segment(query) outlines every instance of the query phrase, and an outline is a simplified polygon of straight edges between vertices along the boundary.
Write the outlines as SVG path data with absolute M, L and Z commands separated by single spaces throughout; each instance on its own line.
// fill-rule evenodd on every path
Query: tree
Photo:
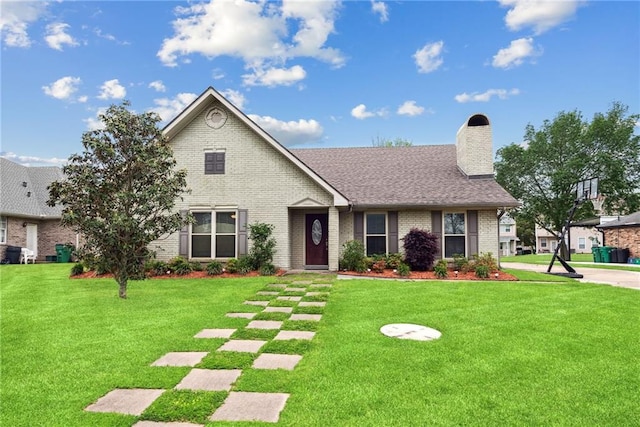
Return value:
M 414 144 L 409 140 L 401 138 L 396 138 L 392 140 L 386 138 L 382 138 L 378 136 L 374 139 L 372 139 L 372 145 L 375 147 L 408 147 Z
M 640 136 L 634 134 L 634 128 L 640 116 L 636 114 L 628 115 L 628 107 L 614 102 L 608 112 L 595 114 L 591 122 L 584 120 L 580 111 L 560 112 L 553 121 L 545 120 L 537 131 L 531 124 L 527 125 L 523 145 L 511 144 L 498 150 L 495 164 L 497 181 L 523 204 L 514 215 L 517 220 L 530 221 L 558 236 L 567 219 L 567 214 L 576 199 L 576 183 L 595 176 L 599 179 L 599 193 L 604 196 L 603 210 L 608 213 L 626 214 L 640 209 Z M 582 203 L 576 213 L 574 220 L 581 220 L 594 216 L 592 203 Z
M 62 224 L 70 227 L 83 236 L 84 242 L 81 255 L 99 259 L 103 269 L 112 273 L 119 286 L 119 297 L 126 298 L 127 280 L 143 276 L 144 263 L 151 255 L 148 246 L 152 241 L 180 229 L 187 220 L 178 213 L 171 213 L 177 198 L 186 190 L 186 170 L 175 170 L 176 163 L 170 147 L 161 130 L 157 127 L 160 117 L 154 112 L 135 114 L 126 109 L 131 105 L 127 100 L 120 105 L 113 105 L 99 117 L 104 125 L 103 129 L 85 132 L 82 137 L 83 153 L 71 155 L 63 169 L 65 179 L 51 184 L 48 204 L 52 206 L 58 203 L 63 205 Z

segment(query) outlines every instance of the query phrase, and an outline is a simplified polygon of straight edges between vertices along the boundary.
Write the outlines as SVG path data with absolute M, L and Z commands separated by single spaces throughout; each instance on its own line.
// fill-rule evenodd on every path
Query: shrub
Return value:
M 145 266 L 145 270 L 153 275 L 164 275 L 169 269 L 169 268 L 166 262 L 158 260 L 154 260 L 147 262 Z
M 469 262 L 468 259 L 462 254 L 457 253 L 452 255 L 453 259 L 454 265 L 455 270 L 462 271 L 467 271 Z
M 489 267 L 485 265 L 476 265 L 475 270 L 475 275 L 480 278 L 488 278 L 489 276 Z
M 402 262 L 398 265 L 397 270 L 398 275 L 402 276 L 403 277 L 409 276 L 411 270 L 408 264 Z
M 208 263 L 205 268 L 208 275 L 219 275 L 223 273 L 223 268 L 222 264 L 218 261 L 215 261 L 215 260 Z
M 248 256 L 252 265 L 252 269 L 259 270 L 263 265 L 272 263 L 275 252 L 276 240 L 272 236 L 274 225 L 255 222 L 257 223 L 249 225 L 249 239 L 253 242 L 252 247 Z
M 189 261 L 182 257 L 179 256 L 172 259 L 168 262 L 168 269 L 172 272 L 178 275 L 187 275 L 193 271 L 192 267 Z
M 82 274 L 83 272 L 84 274 L 84 266 L 82 263 L 78 262 L 71 268 L 71 273 L 70 271 L 71 276 L 77 276 Z
M 226 267 L 226 271 L 229 273 L 233 274 L 238 272 L 238 261 L 236 258 L 232 258 L 228 260 L 227 259 Z
M 388 254 L 385 258 L 387 268 L 395 269 L 399 268 L 398 267 L 402 262 L 403 258 L 402 254 L 398 253 L 394 253 L 392 254 Z
M 267 263 L 261 266 L 259 271 L 261 276 L 271 276 L 275 274 L 276 272 L 276 268 L 273 264 L 269 263 Z
M 405 250 L 405 262 L 410 266 L 412 270 L 421 271 L 426 271 L 432 268 L 438 249 L 437 242 L 437 238 L 434 234 L 413 227 L 402 239 L 404 242 L 403 246 Z
M 442 278 L 446 278 L 448 276 L 447 265 L 447 261 L 444 259 L 440 259 L 436 264 L 434 268 L 435 276 L 442 279 Z
M 364 246 L 362 242 L 355 240 L 347 241 L 343 246 L 342 257 L 340 260 L 340 268 L 351 271 L 362 272 L 366 271 L 367 267 L 365 261 L 364 250 Z
M 204 269 L 201 263 L 197 261 L 193 261 L 189 263 L 191 267 L 192 271 L 203 271 Z
M 491 252 L 487 253 L 482 253 L 479 255 L 474 255 L 474 260 L 473 264 L 476 271 L 479 266 L 486 266 L 489 272 L 499 271 L 497 260 L 493 257 Z
M 238 259 L 237 264 L 237 272 L 242 275 L 245 275 L 254 270 L 253 265 L 253 261 L 251 257 L 249 256 L 243 256 Z
M 371 270 L 377 273 L 383 273 L 386 267 L 386 263 L 382 258 L 381 260 L 375 261 L 372 265 Z

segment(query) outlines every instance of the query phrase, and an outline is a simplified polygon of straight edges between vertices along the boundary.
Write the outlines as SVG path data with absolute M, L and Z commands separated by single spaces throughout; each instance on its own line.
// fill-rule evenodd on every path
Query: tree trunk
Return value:
M 127 296 L 126 292 L 127 290 L 127 282 L 126 278 L 119 278 L 118 277 L 117 282 L 119 285 L 119 297 L 126 300 Z

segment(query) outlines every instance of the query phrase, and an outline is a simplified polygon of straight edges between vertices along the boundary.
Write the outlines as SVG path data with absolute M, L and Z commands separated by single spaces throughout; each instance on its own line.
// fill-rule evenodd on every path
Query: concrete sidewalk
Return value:
M 606 284 L 614 286 L 640 290 L 640 272 L 621 270 L 602 269 L 583 267 L 574 263 L 573 266 L 577 273 L 582 274 L 584 278 L 575 280 L 586 283 L 593 283 Z M 548 265 L 531 264 L 507 262 L 501 262 L 501 267 L 506 268 L 542 272 L 547 272 Z M 566 271 L 558 261 L 552 268 L 552 273 L 562 273 Z

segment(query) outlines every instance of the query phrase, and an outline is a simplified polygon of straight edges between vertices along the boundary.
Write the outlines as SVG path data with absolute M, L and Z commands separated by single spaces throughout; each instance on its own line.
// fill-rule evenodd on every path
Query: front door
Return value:
M 305 265 L 310 266 L 328 266 L 328 214 L 306 214 L 305 240 L 306 252 Z
M 34 252 L 35 256 L 39 255 L 38 254 L 38 240 L 37 231 L 38 227 L 37 224 L 26 224 L 26 247 Z

